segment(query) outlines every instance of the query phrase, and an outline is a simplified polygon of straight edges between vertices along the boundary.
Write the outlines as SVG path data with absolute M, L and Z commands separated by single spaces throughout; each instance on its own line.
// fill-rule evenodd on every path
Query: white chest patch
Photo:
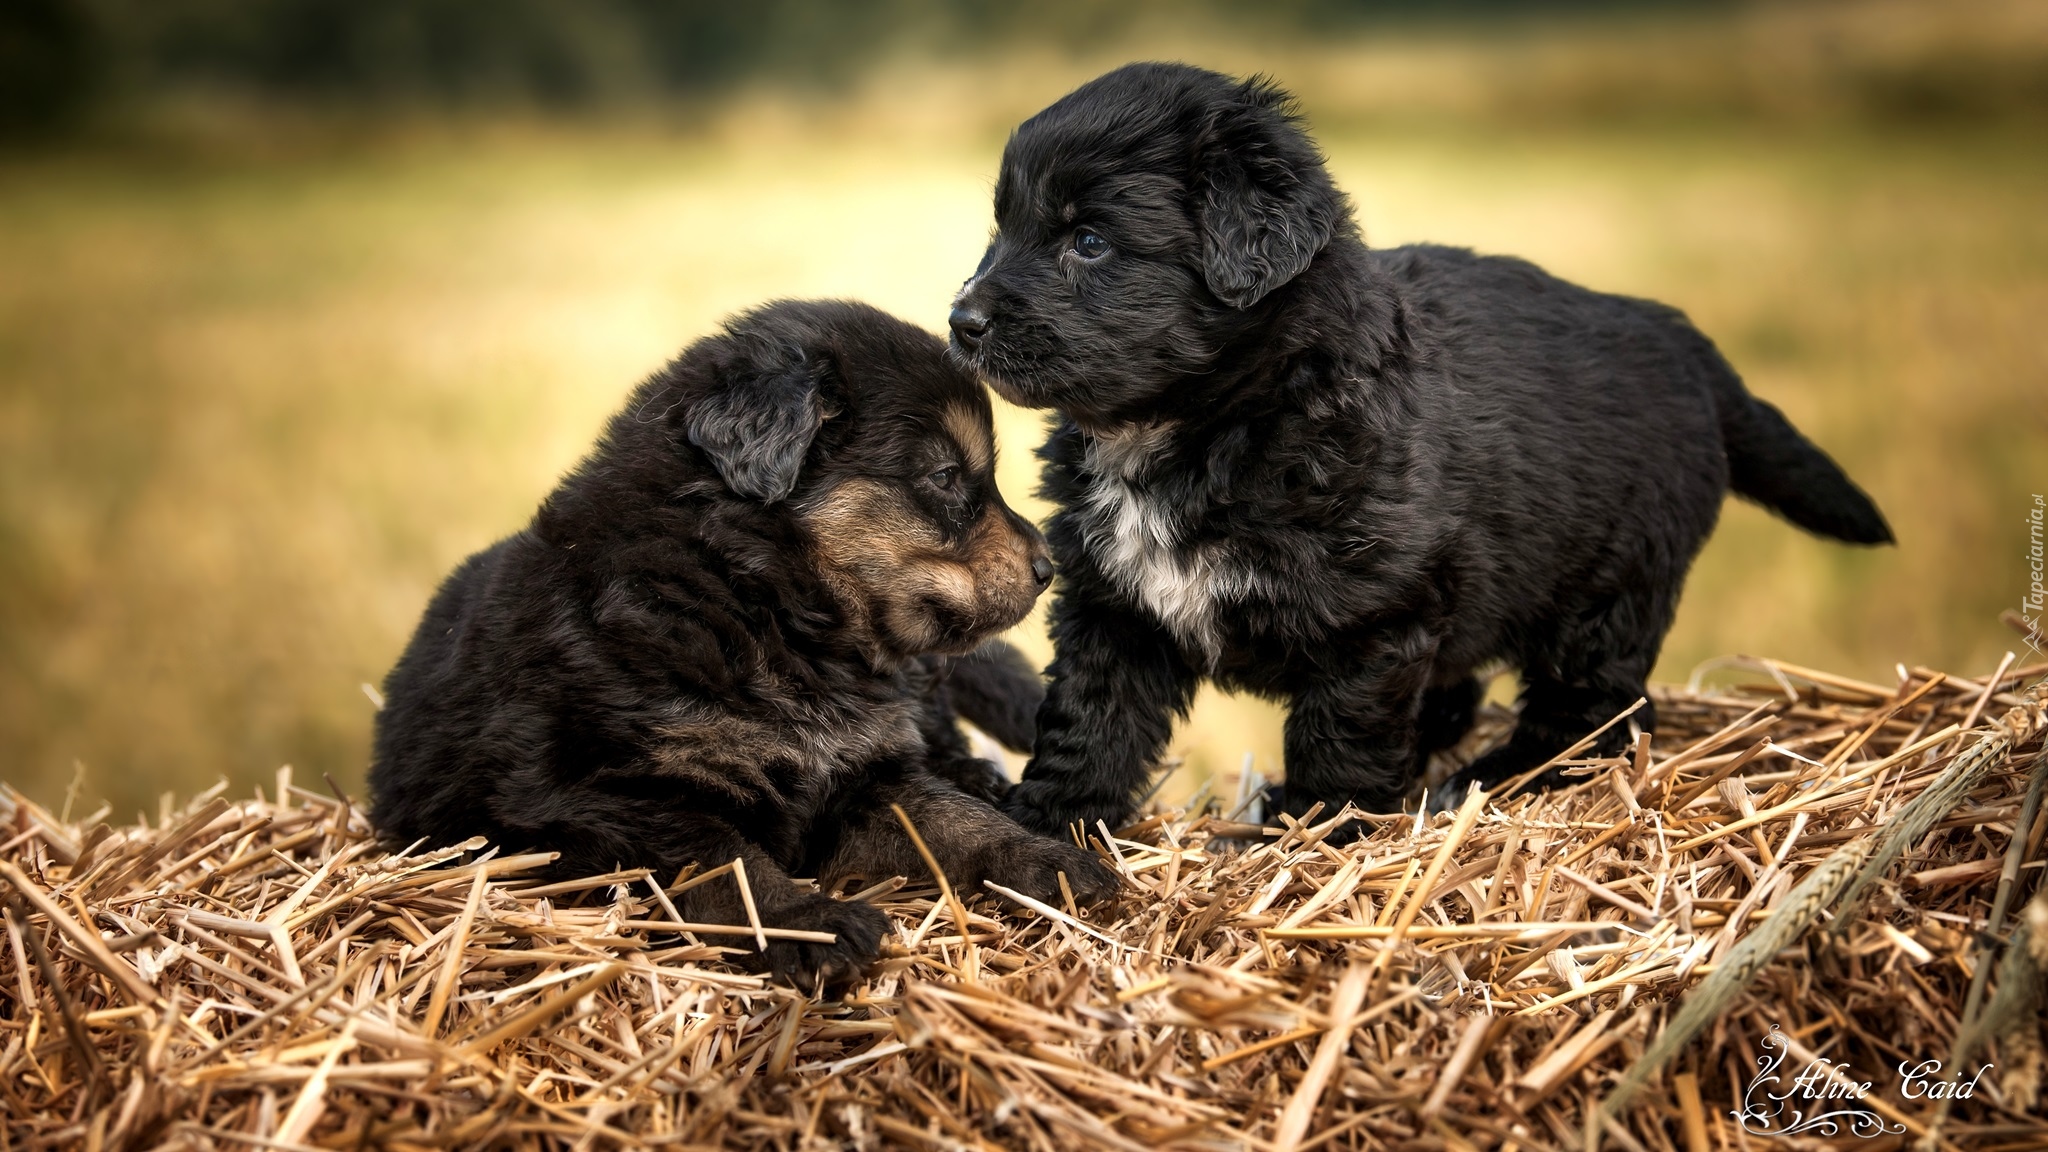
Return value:
M 1224 545 L 1185 543 L 1186 526 L 1179 510 L 1171 507 L 1142 482 L 1143 472 L 1171 430 L 1169 426 L 1139 425 L 1109 436 L 1091 436 L 1084 459 L 1093 479 L 1084 501 L 1090 515 L 1083 524 L 1087 545 L 1111 580 L 1157 617 L 1184 644 L 1201 650 L 1213 666 L 1221 648 L 1214 623 L 1218 599 L 1241 596 L 1249 590 L 1249 574 L 1230 560 Z

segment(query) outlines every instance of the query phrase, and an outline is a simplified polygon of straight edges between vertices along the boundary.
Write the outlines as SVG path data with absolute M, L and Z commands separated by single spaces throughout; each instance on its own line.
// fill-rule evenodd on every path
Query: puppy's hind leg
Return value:
M 1507 743 L 1482 756 L 1450 779 L 1433 802 L 1439 807 L 1455 807 L 1473 782 L 1489 789 L 1545 763 L 1641 699 L 1646 701 L 1629 719 L 1644 731 L 1655 730 L 1655 707 L 1648 702 L 1647 680 L 1671 617 L 1670 605 L 1647 591 L 1618 598 L 1601 614 L 1578 616 L 1589 623 L 1565 631 L 1548 659 L 1530 661 L 1524 668 L 1520 716 Z M 1609 727 L 1584 754 L 1589 757 L 1619 756 L 1631 743 L 1628 722 Z M 1571 782 L 1554 768 L 1524 786 L 1541 790 Z
M 1530 680 L 1522 695 L 1522 713 L 1507 743 L 1483 755 L 1448 780 L 1431 802 L 1439 811 L 1457 806 L 1472 783 L 1489 789 L 1545 763 L 1646 695 L 1645 681 L 1621 674 L 1597 676 L 1577 684 L 1545 679 Z M 1627 723 L 1612 726 L 1583 754 L 1588 757 L 1620 755 L 1631 740 Z M 1553 769 L 1528 782 L 1524 788 L 1544 789 L 1572 783 L 1559 769 Z M 1646 703 L 1630 717 L 1647 731 L 1654 729 L 1654 707 Z

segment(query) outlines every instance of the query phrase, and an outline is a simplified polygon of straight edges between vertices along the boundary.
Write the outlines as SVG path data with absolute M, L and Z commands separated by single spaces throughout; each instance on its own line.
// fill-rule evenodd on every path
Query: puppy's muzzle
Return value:
M 986 334 L 991 324 L 991 318 L 987 310 L 973 304 L 964 303 L 954 306 L 949 316 L 949 324 L 953 338 L 964 350 L 971 351 L 976 349 Z

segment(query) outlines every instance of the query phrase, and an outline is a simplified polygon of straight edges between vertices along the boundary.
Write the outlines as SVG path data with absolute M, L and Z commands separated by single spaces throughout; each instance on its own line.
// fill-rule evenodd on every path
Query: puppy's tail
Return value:
M 1034 742 L 1036 713 L 1046 691 L 1037 671 L 1020 651 L 1003 641 L 993 640 L 952 661 L 946 684 L 956 713 L 1011 750 L 1029 753 Z
M 1824 451 L 1803 436 L 1774 406 L 1749 394 L 1736 374 L 1705 337 L 1695 335 L 1704 347 L 1715 375 L 1715 397 L 1724 446 L 1730 467 L 1730 487 L 1735 493 L 1769 509 L 1810 532 L 1852 544 L 1873 545 L 1894 543 L 1894 536 L 1879 508 Z

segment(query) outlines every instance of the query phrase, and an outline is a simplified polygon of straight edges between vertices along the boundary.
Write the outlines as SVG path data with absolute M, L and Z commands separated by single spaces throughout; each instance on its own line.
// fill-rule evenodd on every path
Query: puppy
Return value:
M 1026 831 L 991 807 L 991 766 L 968 757 L 949 710 L 943 654 L 967 653 L 1023 617 L 1052 576 L 1042 538 L 996 490 L 990 401 L 933 336 L 868 307 L 846 303 L 777 303 L 740 317 L 639 386 L 589 458 L 545 500 L 529 527 L 465 561 L 435 595 L 408 649 L 387 679 L 371 774 L 373 820 L 388 843 L 449 843 L 480 834 L 509 847 L 554 850 L 566 875 L 645 865 L 664 881 L 683 867 L 743 860 L 762 924 L 835 934 L 833 945 L 776 941 L 755 962 L 797 985 L 843 983 L 875 959 L 887 922 L 880 910 L 797 886 L 791 875 L 817 876 L 824 885 L 927 871 L 890 805 L 903 808 L 955 888 L 973 894 L 986 879 L 1056 902 L 1062 872 L 1079 900 L 1108 896 L 1116 878 L 1092 853 Z M 1018 657 L 997 650 L 973 658 L 966 696 L 989 699 L 988 724 L 1017 743 Z M 736 883 L 696 886 L 678 898 L 685 921 L 734 925 L 748 923 Z
M 1126 818 L 1153 762 L 1201 679 L 1286 702 L 1284 809 L 1298 814 L 1315 802 L 1391 812 L 1428 758 L 1470 729 L 1484 669 L 1514 665 L 1525 684 L 1513 737 L 1462 772 L 1443 799 L 1529 771 L 1642 696 L 1688 569 L 1731 489 L 1817 534 L 1866 545 L 1893 538 L 1873 502 L 1771 406 L 1751 396 L 1711 343 L 1671 307 L 1576 288 L 1524 262 L 1429 245 L 1371 252 L 1281 89 L 1179 65 L 1137 64 L 1093 80 L 1021 125 L 1006 147 L 995 192 L 996 236 L 952 311 L 952 351 L 1014 403 L 1058 409 L 1059 422 L 1042 450 L 1044 490 L 1059 507 L 1046 529 L 1062 578 L 1051 615 L 1055 649 L 1033 757 L 1005 810 L 1037 829 Z M 1630 738 L 1617 726 L 1597 748 L 1612 755 Z

